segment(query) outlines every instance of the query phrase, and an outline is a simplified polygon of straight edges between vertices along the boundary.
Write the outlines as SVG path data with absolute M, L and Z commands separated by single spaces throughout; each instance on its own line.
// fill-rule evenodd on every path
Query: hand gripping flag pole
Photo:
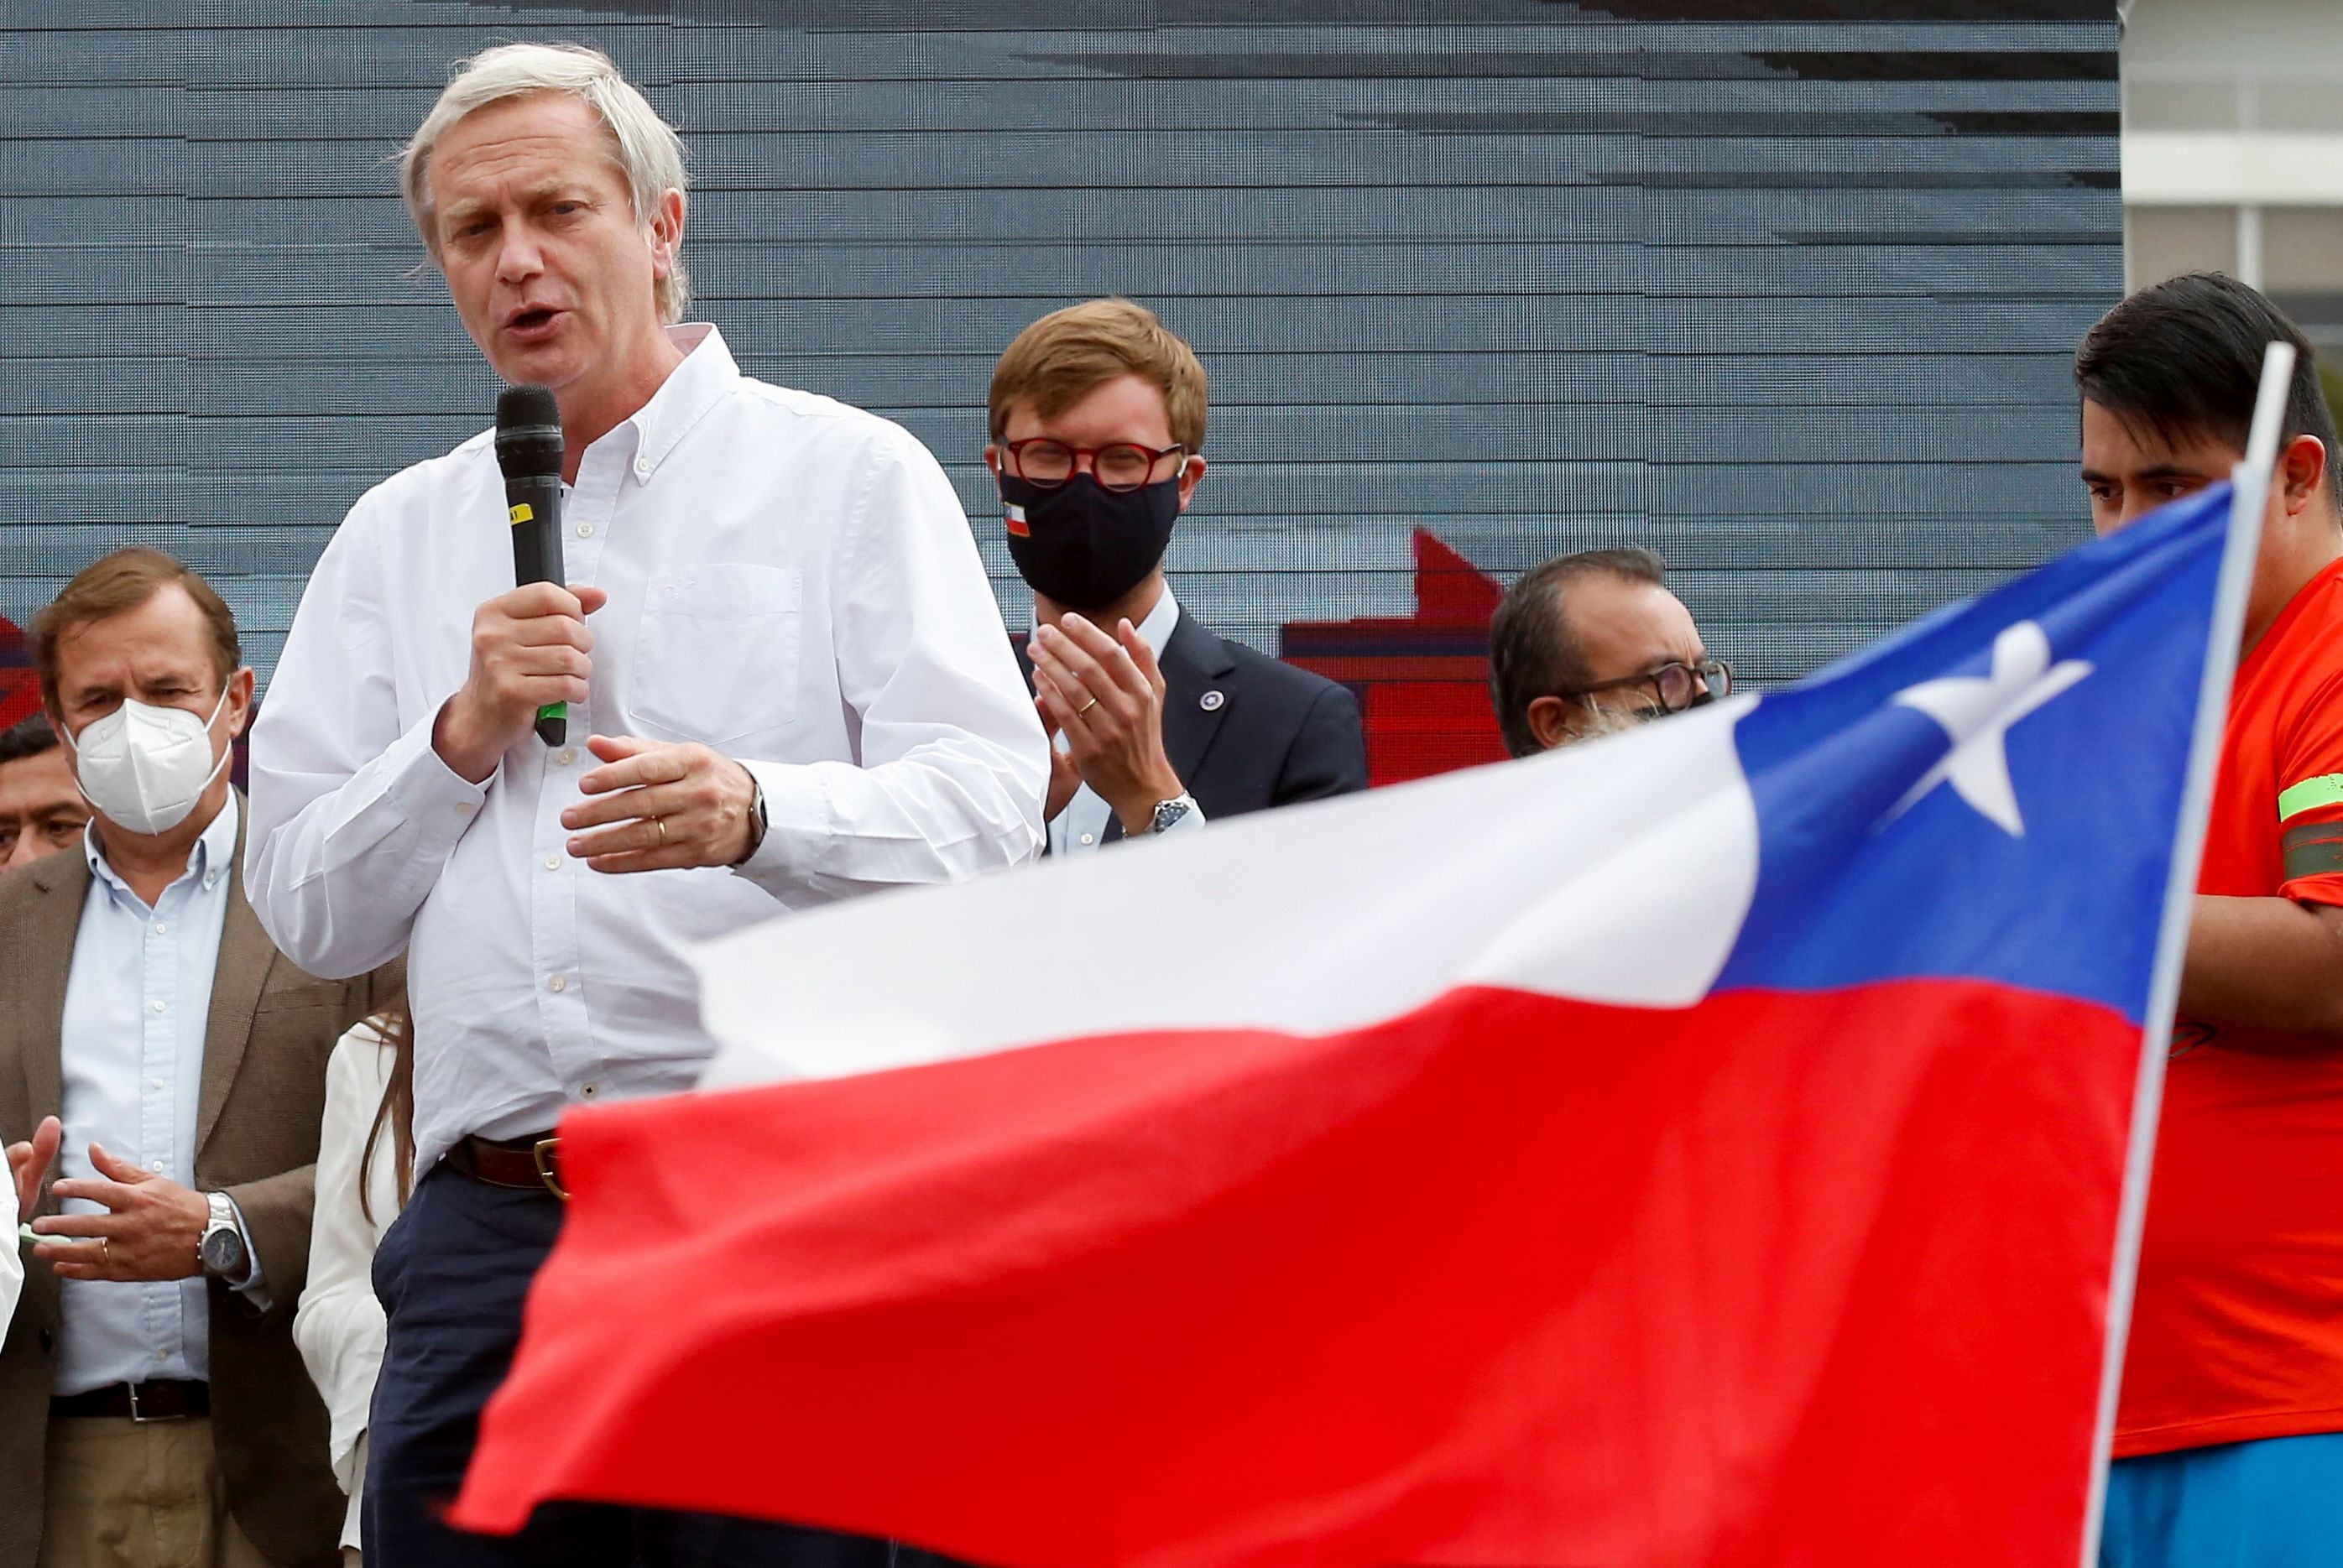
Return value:
M 2170 1039 L 2217 767 L 2268 493 L 2272 485 L 2296 354 L 2289 343 L 2268 344 L 2244 459 L 2232 469 L 2228 530 L 2210 629 L 2179 829 L 2165 896 L 2164 914 L 2146 1020 L 2108 1309 L 2108 1322 L 2081 1568 L 2097 1568 L 2107 1474 Z

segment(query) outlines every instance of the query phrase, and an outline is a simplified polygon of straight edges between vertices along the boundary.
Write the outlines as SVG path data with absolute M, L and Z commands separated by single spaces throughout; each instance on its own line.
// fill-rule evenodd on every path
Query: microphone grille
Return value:
M 497 407 L 497 454 L 501 469 L 508 477 L 533 477 L 561 472 L 563 447 L 558 403 L 551 388 L 538 384 L 509 387 L 499 395 Z

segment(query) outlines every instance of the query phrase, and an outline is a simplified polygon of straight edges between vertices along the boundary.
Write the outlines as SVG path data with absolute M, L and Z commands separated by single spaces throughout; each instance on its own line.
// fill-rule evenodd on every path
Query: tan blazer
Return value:
M 344 1501 L 329 1464 L 327 1416 L 291 1337 L 290 1326 L 306 1277 L 327 1058 L 342 1031 L 400 994 L 399 965 L 345 981 L 309 977 L 277 952 L 244 895 L 240 829 L 207 1022 L 199 1093 L 195 1165 L 197 1187 L 235 1197 L 263 1265 L 273 1306 L 266 1314 L 216 1281 L 209 1287 L 210 1388 L 215 1443 L 232 1512 L 246 1535 L 271 1562 L 291 1568 L 337 1565 Z M 26 1140 L 43 1117 L 62 1113 L 61 1026 L 73 949 L 91 871 L 78 849 L 54 854 L 0 878 L 0 1142 Z M 0 1568 L 34 1568 L 41 1533 L 47 1404 L 53 1387 L 60 1295 L 53 1271 L 34 1264 L 0 1355 Z M 38 1212 L 55 1213 L 55 1201 L 45 1193 Z

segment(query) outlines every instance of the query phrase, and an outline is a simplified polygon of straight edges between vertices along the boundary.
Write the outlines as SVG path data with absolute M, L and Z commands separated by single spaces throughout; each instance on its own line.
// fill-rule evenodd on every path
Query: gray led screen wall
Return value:
M 751 373 L 886 411 L 928 442 L 956 478 L 1013 627 L 1026 618 L 980 458 L 989 367 L 1019 327 L 1071 299 L 1117 291 L 1151 304 L 1200 349 L 1213 381 L 1208 477 L 1172 548 L 1175 591 L 1213 628 L 1354 682 L 1364 695 L 1379 779 L 1492 755 L 1480 627 L 1500 585 L 1550 553 L 1625 541 L 1659 548 L 1716 651 L 1760 685 L 1791 678 L 1918 612 L 2040 559 L 2085 532 L 2066 357 L 2121 286 L 2113 0 L 1469 0 L 1445 8 L 1382 0 L 717 1 L 563 7 L 422 0 L 0 0 L 0 612 L 21 622 L 79 565 L 120 541 L 153 539 L 210 575 L 236 609 L 265 680 L 308 568 L 347 506 L 370 483 L 486 426 L 497 388 L 419 258 L 387 162 L 458 56 L 513 37 L 585 40 L 609 51 L 688 136 L 698 178 L 686 246 L 702 302 Z

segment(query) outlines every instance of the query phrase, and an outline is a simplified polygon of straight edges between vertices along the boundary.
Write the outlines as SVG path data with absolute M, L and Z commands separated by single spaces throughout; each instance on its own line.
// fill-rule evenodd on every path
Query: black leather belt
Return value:
M 126 1418 L 139 1422 L 172 1420 L 209 1414 L 208 1384 L 199 1381 L 153 1380 L 139 1383 L 117 1383 L 72 1395 L 52 1396 L 48 1411 L 52 1417 L 100 1417 Z
M 548 1191 L 565 1201 L 568 1195 L 561 1178 L 558 1138 L 551 1132 L 509 1140 L 491 1140 L 474 1135 L 460 1140 L 447 1152 L 447 1166 L 465 1177 L 486 1185 L 516 1190 Z

